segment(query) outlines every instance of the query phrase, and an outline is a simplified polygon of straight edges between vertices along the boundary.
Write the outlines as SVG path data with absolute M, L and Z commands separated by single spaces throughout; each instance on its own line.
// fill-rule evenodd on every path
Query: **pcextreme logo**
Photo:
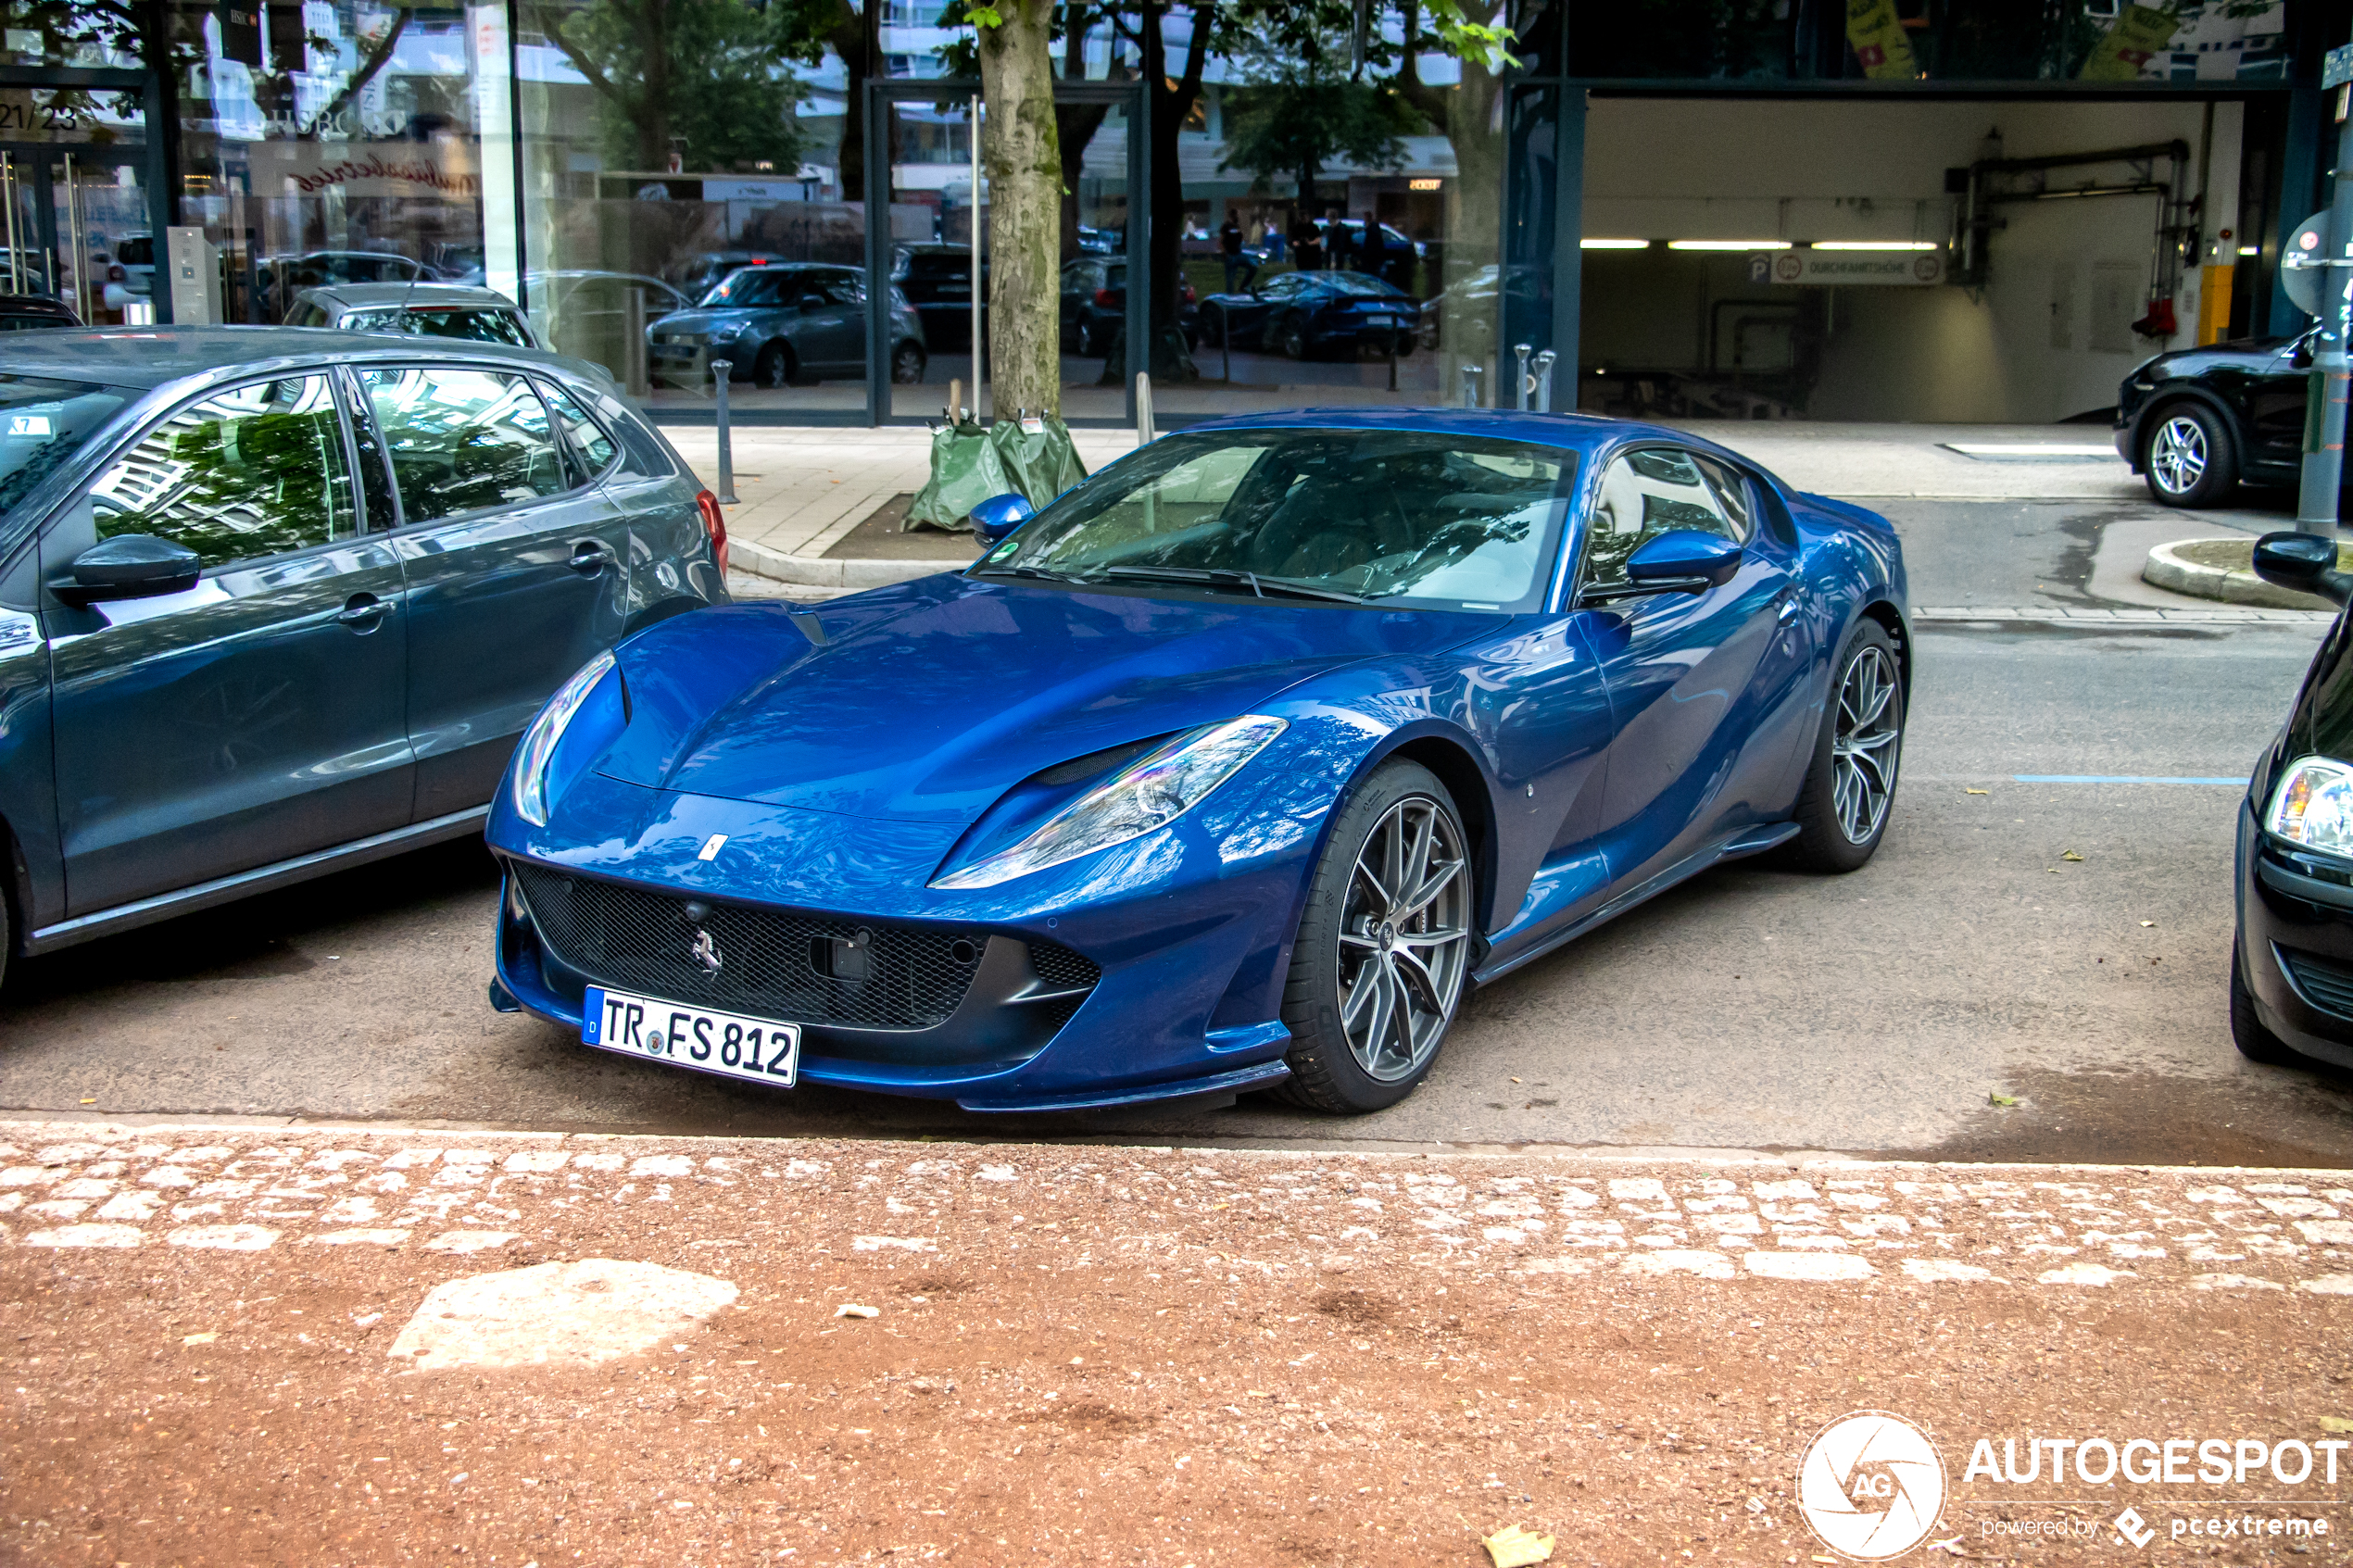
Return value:
M 1866 1410 L 1838 1417 L 1817 1434 L 1802 1458 L 1798 1481 L 1798 1506 L 1817 1537 L 1836 1553 L 1858 1561 L 1880 1562 L 1906 1553 L 1928 1537 L 1941 1515 L 1948 1486 L 1944 1461 L 1927 1435 L 1907 1420 L 1887 1411 Z

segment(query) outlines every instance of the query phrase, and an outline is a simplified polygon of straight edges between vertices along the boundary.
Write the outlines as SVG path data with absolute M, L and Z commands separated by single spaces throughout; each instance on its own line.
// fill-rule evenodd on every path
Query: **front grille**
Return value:
M 1054 991 L 1074 990 L 1083 991 L 1091 990 L 1101 978 L 1101 970 L 1093 962 L 1070 949 L 1049 944 L 1031 944 L 1031 966 L 1040 981 Z
M 2288 974 L 2311 1004 L 2340 1018 L 2353 1020 L 2353 968 L 2284 947 L 2275 948 Z
M 705 919 L 690 922 L 682 897 L 613 883 L 565 875 L 521 864 L 513 869 L 543 941 L 561 963 L 598 983 L 672 999 L 788 1021 L 874 1029 L 925 1029 L 938 1024 L 957 1010 L 980 963 L 988 935 L 845 921 L 706 899 Z M 837 945 L 862 941 L 863 978 L 837 978 L 827 968 L 843 967 Z M 708 932 L 722 965 L 715 974 L 692 954 L 700 932 Z

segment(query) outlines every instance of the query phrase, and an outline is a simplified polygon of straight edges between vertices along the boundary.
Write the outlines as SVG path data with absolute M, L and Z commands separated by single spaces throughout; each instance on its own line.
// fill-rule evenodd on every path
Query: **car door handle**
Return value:
M 600 541 L 587 540 L 575 543 L 569 562 L 571 568 L 585 574 L 594 574 L 615 563 L 617 558 L 610 547 Z
M 374 630 L 392 608 L 391 604 L 369 594 L 363 593 L 352 596 L 335 618 L 338 622 L 363 633 Z

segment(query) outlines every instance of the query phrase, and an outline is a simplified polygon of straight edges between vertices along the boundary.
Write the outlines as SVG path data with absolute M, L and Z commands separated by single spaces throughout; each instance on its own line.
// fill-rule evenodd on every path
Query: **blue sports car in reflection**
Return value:
M 642 631 L 577 672 L 526 734 L 488 828 L 506 872 L 494 1000 L 540 1013 L 600 1048 L 781 1086 L 803 1081 L 953 1099 L 975 1110 L 1059 1110 L 1269 1088 L 1324 1111 L 1369 1111 L 1398 1101 L 1429 1072 L 1465 994 L 1714 864 L 1768 850 L 1822 872 L 1862 866 L 1887 830 L 1913 662 L 1899 543 L 1876 514 L 1790 489 L 1733 453 L 1665 428 L 1579 417 L 1441 410 L 1310 410 L 1200 425 L 1141 448 L 1024 521 L 1009 497 L 981 508 L 988 551 L 973 568 L 806 608 L 741 604 Z

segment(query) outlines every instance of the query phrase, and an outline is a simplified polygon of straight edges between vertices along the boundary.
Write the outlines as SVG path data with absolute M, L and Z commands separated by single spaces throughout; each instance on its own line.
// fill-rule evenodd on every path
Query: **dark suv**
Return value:
M 2171 507 L 2196 508 L 2223 505 L 2238 483 L 2290 486 L 2298 480 L 2311 341 L 2310 333 L 2293 339 L 2238 340 L 2158 355 L 2135 369 L 2120 384 L 2114 429 L 2117 450 L 2146 482 L 2153 499 Z

